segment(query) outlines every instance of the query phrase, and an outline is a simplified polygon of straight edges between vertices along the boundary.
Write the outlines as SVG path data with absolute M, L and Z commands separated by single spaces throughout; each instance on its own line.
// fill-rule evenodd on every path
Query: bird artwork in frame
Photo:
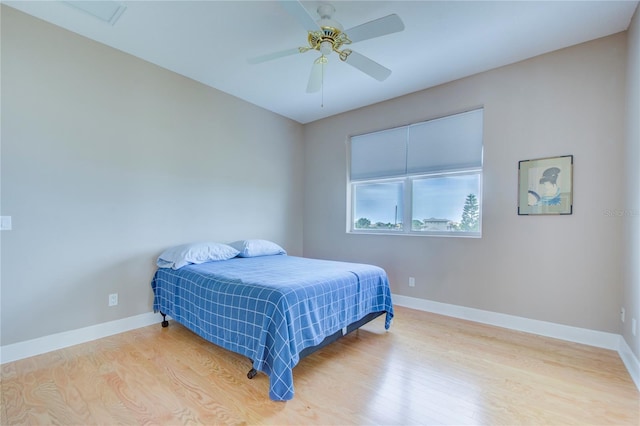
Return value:
M 573 193 L 573 154 L 564 156 L 552 157 L 520 161 L 518 167 L 519 173 L 518 196 L 518 215 L 569 215 L 573 213 L 572 199 Z

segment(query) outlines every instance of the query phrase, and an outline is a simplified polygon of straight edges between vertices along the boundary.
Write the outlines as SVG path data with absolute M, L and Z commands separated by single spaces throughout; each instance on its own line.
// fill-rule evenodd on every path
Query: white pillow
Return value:
M 239 251 L 238 257 L 252 257 L 274 255 L 287 255 L 286 251 L 281 247 L 275 243 L 267 240 L 253 239 L 248 240 L 241 240 L 230 243 L 232 247 Z
M 172 247 L 164 251 L 157 259 L 157 266 L 161 268 L 169 268 L 178 269 L 189 264 L 200 264 L 206 262 L 227 260 L 237 256 L 240 252 L 229 245 L 212 242 L 201 242 L 199 243 L 193 243 Z

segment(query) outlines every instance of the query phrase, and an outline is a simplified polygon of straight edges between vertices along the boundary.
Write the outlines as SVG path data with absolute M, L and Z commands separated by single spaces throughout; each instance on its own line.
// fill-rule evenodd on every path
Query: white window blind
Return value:
M 482 166 L 482 144 L 483 124 L 482 109 L 468 112 L 409 126 L 407 142 L 407 173 L 412 174 L 448 170 L 458 170 L 470 168 L 477 168 Z
M 479 109 L 442 118 L 388 130 L 351 137 L 351 180 L 357 180 L 403 176 L 409 174 L 429 173 L 482 167 L 483 123 L 483 110 Z
M 357 136 L 351 138 L 351 179 L 361 179 L 376 178 L 398 176 L 406 174 L 406 153 L 407 127 L 403 127 Z

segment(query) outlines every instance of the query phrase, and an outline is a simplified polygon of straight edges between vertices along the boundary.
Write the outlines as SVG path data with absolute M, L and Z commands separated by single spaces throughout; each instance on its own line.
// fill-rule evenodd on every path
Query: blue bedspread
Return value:
M 234 259 L 186 266 L 178 270 L 160 268 L 151 282 L 154 293 L 154 311 L 161 311 L 209 341 L 252 359 L 254 368 L 267 374 L 270 379 L 270 398 L 274 400 L 290 400 L 294 394 L 292 369 L 299 361 L 299 353 L 305 348 L 317 345 L 325 338 L 372 312 L 386 312 L 385 328 L 389 328 L 394 313 L 388 279 L 384 270 L 376 266 L 279 255 Z

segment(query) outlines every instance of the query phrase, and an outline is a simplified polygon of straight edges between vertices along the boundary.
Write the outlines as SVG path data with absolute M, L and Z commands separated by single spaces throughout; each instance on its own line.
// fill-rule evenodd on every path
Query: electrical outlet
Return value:
M 409 287 L 415 287 L 415 278 L 413 277 L 409 277 Z
M 108 306 L 114 306 L 118 305 L 118 294 L 116 293 L 114 293 L 109 295 Z
M 633 336 L 636 336 L 637 330 L 637 323 L 635 318 L 632 318 L 632 332 Z
M 625 316 L 626 312 L 624 307 L 623 306 L 620 310 L 620 316 L 621 322 L 625 323 Z

